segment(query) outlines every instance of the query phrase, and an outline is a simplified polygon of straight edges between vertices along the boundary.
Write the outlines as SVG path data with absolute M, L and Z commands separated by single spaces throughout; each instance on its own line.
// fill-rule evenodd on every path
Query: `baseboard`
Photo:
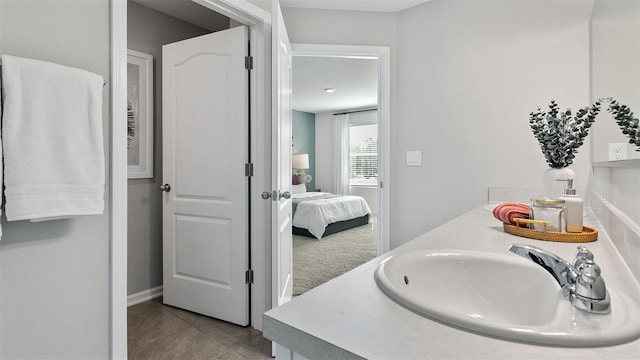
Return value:
M 127 306 L 131 306 L 140 303 L 151 300 L 158 297 L 162 296 L 163 292 L 163 286 L 160 286 L 146 290 L 127 296 Z

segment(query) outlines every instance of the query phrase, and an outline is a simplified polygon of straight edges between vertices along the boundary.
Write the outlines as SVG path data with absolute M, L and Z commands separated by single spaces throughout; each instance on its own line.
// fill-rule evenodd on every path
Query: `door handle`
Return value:
M 281 198 L 290 199 L 291 197 L 291 193 L 287 191 L 282 193 L 279 192 L 274 190 L 273 192 L 264 191 L 261 194 L 262 199 L 266 200 L 270 198 L 273 200 L 271 201 L 277 201 L 283 199 Z
M 279 200 L 283 198 L 286 199 L 290 199 L 291 197 L 291 193 L 287 191 L 284 192 L 279 194 Z
M 160 190 L 166 192 L 170 192 L 171 190 L 171 186 L 168 184 L 164 184 L 159 187 Z

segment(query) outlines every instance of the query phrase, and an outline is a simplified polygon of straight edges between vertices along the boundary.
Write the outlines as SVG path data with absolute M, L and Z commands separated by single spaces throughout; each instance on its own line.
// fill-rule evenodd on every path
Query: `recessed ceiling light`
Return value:
M 325 88 L 324 91 L 328 93 L 332 93 L 336 91 L 336 89 L 334 88 Z

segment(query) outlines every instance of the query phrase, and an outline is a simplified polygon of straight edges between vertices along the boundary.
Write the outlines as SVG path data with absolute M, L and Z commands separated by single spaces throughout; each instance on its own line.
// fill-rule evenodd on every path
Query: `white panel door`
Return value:
M 272 195 L 273 204 L 272 213 L 272 224 L 273 234 L 272 238 L 273 266 L 272 302 L 274 307 L 281 305 L 291 299 L 292 295 L 292 206 L 290 198 L 291 186 L 291 157 L 292 115 L 291 103 L 292 93 L 292 61 L 291 48 L 279 5 L 277 1 L 273 5 L 272 52 L 273 56 L 272 63 L 273 68 L 272 79 L 274 84 L 273 99 L 273 160 L 272 164 L 273 186 L 275 190 Z
M 248 179 L 245 175 L 245 164 L 248 160 L 248 72 L 245 68 L 245 56 L 247 52 L 247 28 L 243 26 L 170 44 L 163 46 L 163 181 L 165 185 L 163 199 L 163 289 L 164 303 L 241 325 L 248 325 L 249 297 L 245 276 L 248 266 Z

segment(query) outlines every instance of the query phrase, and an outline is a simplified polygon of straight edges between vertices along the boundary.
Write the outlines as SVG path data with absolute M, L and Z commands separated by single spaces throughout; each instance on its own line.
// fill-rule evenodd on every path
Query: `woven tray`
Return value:
M 596 229 L 584 226 L 582 233 L 569 233 L 549 231 L 541 231 L 507 224 L 503 223 L 504 232 L 523 237 L 546 241 L 558 242 L 577 243 L 592 242 L 597 240 L 598 236 L 598 232 Z

